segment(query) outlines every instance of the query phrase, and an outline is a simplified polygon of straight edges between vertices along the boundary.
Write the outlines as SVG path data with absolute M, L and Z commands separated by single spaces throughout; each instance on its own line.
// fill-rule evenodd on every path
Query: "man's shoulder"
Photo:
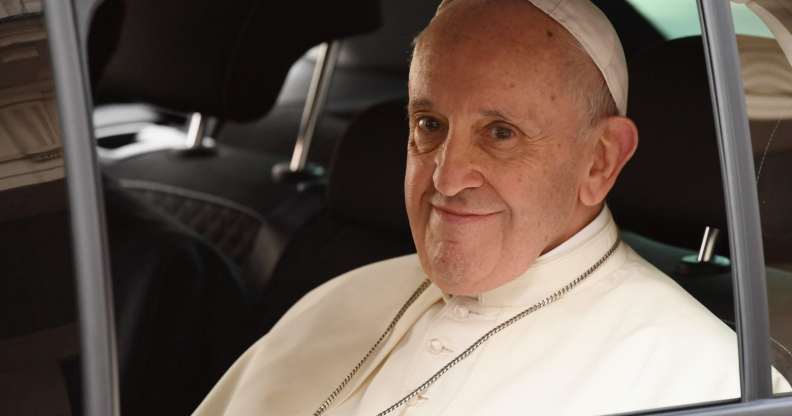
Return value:
M 351 271 L 337 277 L 310 292 L 294 305 L 272 329 L 246 352 L 223 377 L 196 413 L 202 415 L 224 414 L 245 415 L 267 410 L 269 414 L 301 414 L 313 411 L 309 407 L 321 402 L 338 382 L 354 367 L 381 333 L 395 313 L 426 279 L 416 255 L 408 255 L 371 264 Z M 423 295 L 428 303 L 440 295 L 428 289 Z M 410 319 L 405 315 L 402 320 L 409 324 Z
M 386 305 L 392 303 L 390 299 L 404 301 L 400 295 L 405 291 L 400 289 L 414 290 L 426 277 L 421 268 L 419 259 L 415 253 L 369 264 L 347 272 L 332 279 L 309 292 L 292 307 L 279 322 L 276 327 L 296 317 L 318 308 L 336 308 L 336 304 L 345 305 L 355 304 L 361 310 L 365 310 L 369 303 L 376 303 L 371 306 Z
M 692 337 L 704 343 L 706 338 L 713 342 L 722 344 L 730 349 L 736 345 L 734 332 L 718 317 L 669 276 L 644 259 L 628 246 L 625 264 L 611 276 L 614 286 L 610 300 L 621 304 L 623 321 L 628 323 L 634 320 L 643 327 L 669 335 L 675 335 L 681 337 Z

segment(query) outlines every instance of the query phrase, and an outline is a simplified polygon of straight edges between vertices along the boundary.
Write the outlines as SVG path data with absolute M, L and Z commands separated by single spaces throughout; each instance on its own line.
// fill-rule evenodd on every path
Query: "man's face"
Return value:
M 570 36 L 563 28 L 536 9 L 522 2 L 500 2 L 497 8 L 483 0 L 459 0 L 436 17 L 418 41 L 410 71 L 409 94 L 410 133 L 405 184 L 406 205 L 412 232 L 423 268 L 435 283 L 448 294 L 471 295 L 493 289 L 522 274 L 538 256 L 571 236 L 580 226 L 579 186 L 591 161 L 592 146 L 580 134 L 584 119 L 582 108 L 568 86 Z

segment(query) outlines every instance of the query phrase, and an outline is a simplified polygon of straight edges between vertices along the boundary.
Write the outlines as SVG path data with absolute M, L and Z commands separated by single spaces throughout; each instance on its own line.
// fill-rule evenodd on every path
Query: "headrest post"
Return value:
M 341 41 L 336 40 L 320 45 L 311 83 L 306 100 L 297 139 L 289 166 L 289 170 L 293 172 L 304 171 L 307 161 L 307 157 L 317 124 L 327 99 L 333 75 L 341 48 Z
M 196 112 L 191 115 L 188 127 L 186 149 L 197 149 L 205 147 L 204 139 L 206 130 L 207 118 L 203 117 L 201 113 Z
M 714 249 L 719 233 L 719 229 L 717 228 L 707 226 L 704 233 L 701 246 L 698 255 L 697 261 L 700 263 L 708 263 L 712 260 Z

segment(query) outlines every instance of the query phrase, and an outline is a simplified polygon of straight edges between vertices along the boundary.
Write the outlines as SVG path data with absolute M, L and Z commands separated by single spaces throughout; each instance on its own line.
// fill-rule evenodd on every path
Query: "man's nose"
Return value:
M 475 146 L 463 137 L 454 135 L 449 131 L 449 135 L 435 156 L 435 167 L 433 175 L 434 188 L 443 195 L 449 197 L 454 196 L 467 189 L 480 187 L 483 183 L 483 177 L 476 164 Z

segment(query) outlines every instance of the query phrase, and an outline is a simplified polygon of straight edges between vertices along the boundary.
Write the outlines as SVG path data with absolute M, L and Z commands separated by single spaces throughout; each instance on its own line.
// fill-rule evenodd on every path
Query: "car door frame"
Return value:
M 758 197 L 748 121 L 734 24 L 729 0 L 697 0 L 712 98 L 729 231 L 740 368 L 741 399 L 737 402 L 725 402 L 684 409 L 644 413 L 671 415 L 707 415 L 752 416 L 756 415 L 779 416 L 792 414 L 792 397 L 774 397 L 772 392 L 768 301 Z
M 102 190 L 91 117 L 92 106 L 86 52 L 88 24 L 99 0 L 44 0 L 45 15 L 53 63 L 69 194 L 80 321 L 84 416 L 116 416 L 120 415 L 111 282 Z M 736 38 L 728 0 L 697 0 L 710 78 L 729 225 L 739 346 L 742 397 L 737 401 L 647 412 L 641 414 L 758 416 L 792 415 L 792 397 L 773 398 L 770 377 L 770 353 L 767 299 L 758 202 L 746 111 L 739 66 Z
M 86 52 L 88 22 L 98 2 L 93 0 L 44 0 L 44 14 L 48 35 L 59 115 L 68 190 L 76 284 L 80 334 L 83 414 L 87 416 L 116 416 L 120 415 L 118 379 L 110 270 L 100 172 L 98 168 L 91 114 L 92 106 Z

